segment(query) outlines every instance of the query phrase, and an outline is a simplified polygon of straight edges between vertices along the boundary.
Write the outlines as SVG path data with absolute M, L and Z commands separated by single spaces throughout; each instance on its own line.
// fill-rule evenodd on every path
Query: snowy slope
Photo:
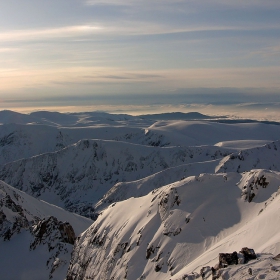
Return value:
M 79 234 L 91 225 L 92 221 L 83 217 L 67 212 L 60 208 L 38 200 L 0 181 L 0 241 L 1 279 L 50 279 L 62 279 L 65 277 L 75 236 Z
M 264 145 L 271 142 L 272 141 L 266 140 L 255 140 L 249 139 L 251 140 L 244 140 L 226 141 L 220 142 L 215 144 L 215 146 L 234 149 L 238 151 L 246 149 L 254 148 L 263 146 Z
M 38 122 L 56 126 L 67 125 L 74 125 L 78 122 L 80 118 L 77 116 L 65 113 L 54 112 L 42 111 L 38 111 L 36 112 L 30 113 L 30 116 L 38 120 Z
M 193 278 L 181 278 L 188 273 L 195 271 L 199 273 L 201 267 L 218 263 L 218 253 L 236 251 L 246 246 L 254 248 L 258 254 L 273 253 L 280 252 L 280 241 L 279 228 L 280 223 L 279 208 L 279 195 L 280 173 L 262 170 L 253 170 L 245 174 L 232 173 L 211 175 L 207 174 L 189 177 L 179 182 L 168 185 L 156 190 L 141 198 L 131 198 L 125 201 L 113 204 L 100 215 L 97 220 L 81 237 L 75 245 L 68 273 L 68 279 L 195 279 Z M 244 187 L 248 188 L 254 186 L 256 195 L 250 203 L 243 191 Z M 260 178 L 270 183 L 264 188 L 260 182 Z
M 0 125 L 0 164 L 3 164 L 23 158 L 27 158 L 33 156 L 44 153 L 57 151 L 82 139 L 99 139 L 112 140 L 118 138 L 124 138 L 123 136 L 131 134 L 144 135 L 144 130 L 140 128 L 136 128 L 123 126 L 116 127 L 110 126 L 99 126 L 89 127 L 71 128 L 55 127 L 43 125 L 26 125 L 10 124 L 8 125 Z
M 132 197 L 140 197 L 146 195 L 150 192 L 165 185 L 178 181 L 178 179 L 182 180 L 190 176 L 198 175 L 202 173 L 214 173 L 216 166 L 220 163 L 220 158 L 215 160 L 207 161 L 185 164 L 174 167 L 168 168 L 164 170 L 151 175 L 142 179 L 130 182 L 120 182 L 114 185 L 95 206 L 97 212 L 102 210 L 114 202 L 122 201 L 128 199 Z
M 145 195 L 154 189 L 187 177 L 193 175 L 198 175 L 201 173 L 213 173 L 236 172 L 250 171 L 252 169 L 257 168 L 268 169 L 276 171 L 280 171 L 280 141 L 276 141 L 259 147 L 248 149 L 244 149 L 239 152 L 235 152 L 221 159 L 216 160 L 199 162 L 173 167 L 139 180 L 131 182 L 125 182 L 118 183 L 111 189 L 105 195 L 102 199 L 96 206 L 97 209 L 102 209 L 110 203 L 127 199 L 131 197 L 137 197 Z M 234 142 L 230 146 L 234 146 Z
M 165 137 L 166 141 L 170 140 L 173 144 L 180 145 L 213 145 L 220 142 L 238 140 L 265 140 L 272 141 L 280 139 L 280 125 L 275 125 L 259 123 L 238 123 L 230 124 L 205 121 L 159 121 L 147 128 L 146 133 L 151 134 L 156 133 Z
M 280 171 L 280 141 L 276 141 L 271 143 L 270 143 L 263 146 L 239 151 L 241 152 L 236 152 L 222 159 L 218 166 L 216 168 L 216 172 L 235 172 L 233 171 L 239 172 L 248 171 L 255 168 L 269 169 L 277 171 Z
M 0 124 L 16 123 L 19 124 L 36 123 L 38 120 L 35 118 L 29 115 L 24 114 L 15 112 L 8 110 L 2 110 L 4 111 L 0 111 Z
M 126 182 L 138 180 L 170 167 L 176 166 L 186 163 L 200 162 L 224 157 L 232 152 L 222 148 L 213 146 L 190 147 L 186 148 L 182 147 L 167 147 L 165 148 L 136 145 L 123 142 L 96 140 L 82 140 L 75 144 L 70 146 L 57 152 L 44 154 L 38 156 L 9 163 L 3 166 L 0 170 L 0 179 L 13 186 L 26 192 L 31 195 L 67 209 L 71 211 L 91 217 L 94 211 L 94 206 L 111 187 L 118 182 Z

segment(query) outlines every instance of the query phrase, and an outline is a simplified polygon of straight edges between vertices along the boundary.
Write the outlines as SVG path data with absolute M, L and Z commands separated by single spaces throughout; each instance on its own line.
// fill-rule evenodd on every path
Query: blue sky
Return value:
M 155 103 L 176 105 L 180 103 L 217 104 L 280 102 L 280 0 L 237 0 L 233 1 L 215 0 L 144 0 L 140 1 L 126 0 L 105 1 L 91 0 L 10 0 L 0 2 L 0 94 L 1 108 L 7 107 L 77 106 L 126 104 L 131 105 Z

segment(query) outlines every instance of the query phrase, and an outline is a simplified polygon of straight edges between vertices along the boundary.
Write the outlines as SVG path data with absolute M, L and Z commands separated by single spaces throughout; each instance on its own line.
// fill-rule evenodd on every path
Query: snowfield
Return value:
M 40 111 L 28 115 L 7 111 L 0 111 L 0 204 L 0 255 L 1 279 L 114 279 L 149 280 L 218 279 L 280 279 L 280 125 L 242 120 L 236 121 L 214 119 L 197 113 L 183 114 L 178 113 L 135 117 L 127 115 L 113 115 L 101 112 L 91 112 L 66 114 Z M 223 258 L 234 258 L 233 262 L 223 259 L 222 253 L 234 253 Z M 250 260 L 244 252 L 253 252 L 257 253 Z

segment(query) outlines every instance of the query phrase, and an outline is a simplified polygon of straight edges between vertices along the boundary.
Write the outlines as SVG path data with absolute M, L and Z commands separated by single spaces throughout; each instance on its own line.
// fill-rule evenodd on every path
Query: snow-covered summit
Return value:
M 200 270 L 204 266 L 215 266 L 219 252 L 231 252 L 246 246 L 254 248 L 260 257 L 268 253 L 277 253 L 280 249 L 279 222 L 279 197 L 280 173 L 262 170 L 253 170 L 243 174 L 234 173 L 214 174 L 205 174 L 189 177 L 183 180 L 160 188 L 141 198 L 131 198 L 125 201 L 113 204 L 100 215 L 95 223 L 84 233 L 75 245 L 67 279 L 192 279 L 182 277 L 195 271 L 198 275 Z M 249 202 L 243 190 L 253 183 L 257 190 L 254 198 Z M 265 186 L 258 182 L 262 177 L 269 183 Z

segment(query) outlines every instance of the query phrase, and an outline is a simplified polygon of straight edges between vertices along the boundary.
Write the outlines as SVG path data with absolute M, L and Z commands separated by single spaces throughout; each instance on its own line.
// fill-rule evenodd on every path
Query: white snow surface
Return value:
M 153 146 L 184 146 L 217 145 L 232 149 L 240 149 L 252 147 L 261 146 L 269 142 L 280 139 L 280 126 L 271 124 L 251 123 L 224 124 L 206 121 L 163 121 L 152 123 L 152 121 L 139 119 L 135 117 L 123 115 L 113 115 L 102 113 L 81 114 L 77 115 L 45 112 L 37 112 L 41 114 L 26 115 L 17 113 L 14 115 L 9 111 L 5 115 L 9 114 L 10 118 L 15 119 L 15 123 L 7 122 L 2 115 L 0 110 L 0 122 L 4 123 L 0 128 L 0 165 L 23 158 L 31 157 L 39 154 L 57 151 L 68 146 L 73 144 L 82 139 L 97 139 L 121 141 L 137 144 Z M 16 121 L 20 116 L 23 118 L 34 118 L 40 116 L 40 121 Z
M 63 114 L 55 112 L 35 112 L 28 115 L 7 111 L 0 111 L 0 179 L 6 182 L 0 182 L 0 230 L 0 257 L 1 279 L 65 279 L 67 273 L 67 280 L 97 279 L 164 280 L 202 279 L 200 269 L 205 266 L 205 279 L 212 279 L 210 268 L 218 263 L 219 253 L 239 252 L 242 247 L 254 248 L 258 258 L 245 264 L 232 265 L 219 270 L 220 279 L 280 279 L 280 257 L 272 258 L 280 253 L 280 125 L 250 121 L 246 122 L 222 123 L 204 120 L 196 121 L 177 120 L 154 121 L 126 115 L 115 115 L 99 112 Z M 40 220 L 44 221 L 50 217 L 62 222 L 69 221 L 78 236 L 71 256 L 72 244 L 61 242 L 55 220 L 51 221 L 54 226 L 46 240 L 32 247 L 35 238 L 32 229 Z M 4 240 L 7 235 L 6 228 L 14 228 L 10 240 Z M 65 209 L 98 220 L 94 221 L 66 211 Z
M 182 277 L 193 272 L 199 272 L 203 266 L 214 266 L 218 261 L 218 253 L 238 251 L 243 247 L 254 248 L 262 260 L 269 254 L 279 253 L 280 247 L 279 227 L 280 223 L 280 193 L 279 189 L 280 181 L 280 173 L 272 171 L 260 170 L 253 170 L 245 173 L 205 174 L 189 177 L 181 181 L 160 188 L 141 198 L 133 198 L 113 204 L 102 213 L 97 220 L 81 237 L 75 246 L 68 275 L 76 279 L 131 279 L 188 279 Z M 241 194 L 243 187 L 263 176 L 269 183 L 266 188 L 260 187 L 253 201 L 249 203 Z M 242 267 L 239 265 L 231 269 L 226 269 L 223 273 L 227 275 L 240 275 Z M 87 263 L 87 269 L 83 269 L 85 263 Z M 231 277 L 226 279 L 244 279 Z
M 255 140 L 252 139 L 248 140 L 244 140 L 226 141 L 220 142 L 215 144 L 215 146 L 234 149 L 238 151 L 246 149 L 248 149 L 262 146 L 271 142 L 270 140 Z
M 176 143 L 179 145 L 214 145 L 220 142 L 230 141 L 234 141 L 238 140 L 240 146 L 243 140 L 248 141 L 253 139 L 254 146 L 259 145 L 257 141 L 262 140 L 259 144 L 262 145 L 268 141 L 276 140 L 280 139 L 280 130 L 279 125 L 272 125 L 260 123 L 237 123 L 231 124 L 214 122 L 204 121 L 158 121 L 146 129 L 146 134 L 151 133 L 163 134 L 168 139 L 172 139 L 172 143 Z
M 222 159 L 225 156 L 231 153 L 231 151 L 220 147 L 212 146 L 188 147 L 156 147 L 146 146 L 117 141 L 101 140 L 81 140 L 75 144 L 53 153 L 48 153 L 33 157 L 8 163 L 0 168 L 0 179 L 15 187 L 28 193 L 29 194 L 77 213 L 90 216 L 94 210 L 94 206 L 112 186 L 118 182 L 128 182 L 141 179 L 160 171 L 186 163 L 190 163 L 201 162 L 218 158 Z M 179 180 L 173 176 L 170 180 Z M 166 184 L 165 179 L 161 183 Z

